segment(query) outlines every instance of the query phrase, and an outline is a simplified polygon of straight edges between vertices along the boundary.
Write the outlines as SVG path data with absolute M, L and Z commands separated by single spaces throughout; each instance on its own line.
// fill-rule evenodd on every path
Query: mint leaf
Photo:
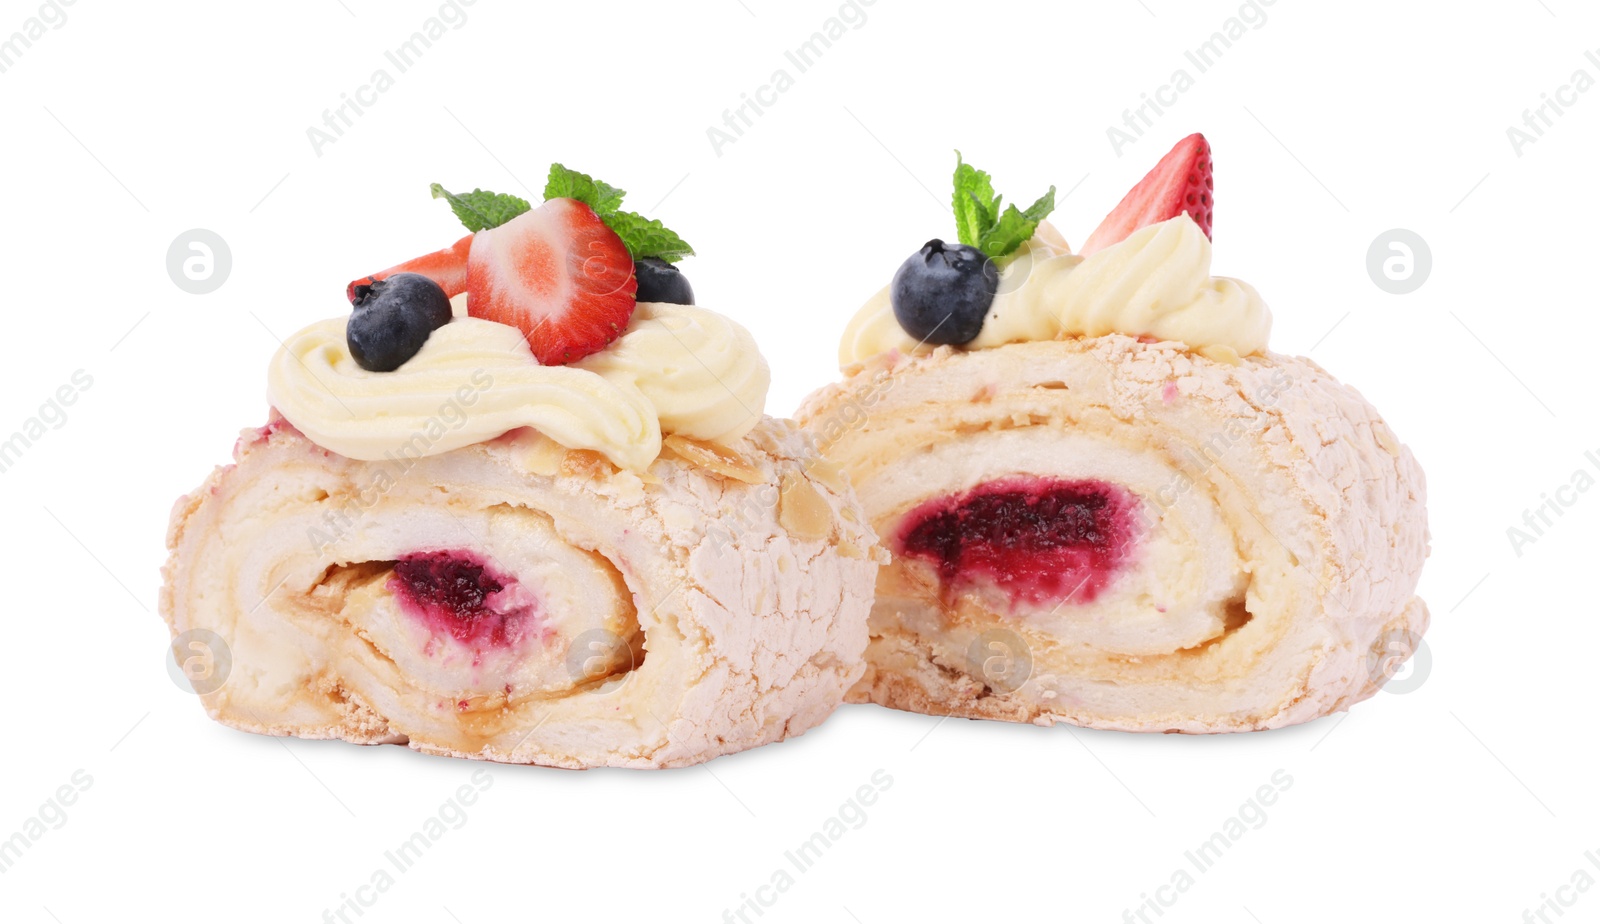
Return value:
M 1010 254 L 1032 237 L 1040 221 L 1054 209 L 1054 186 L 1048 192 L 1025 211 L 1019 211 L 1015 205 L 1007 205 L 998 222 L 986 231 L 975 246 L 994 259 Z
M 998 219 L 1000 198 L 993 190 L 990 175 L 963 162 L 959 151 L 957 151 L 958 162 L 953 178 L 954 190 L 952 204 L 956 218 L 958 238 L 961 243 L 975 247 L 984 234 Z
M 552 164 L 544 194 L 546 198 L 567 197 L 582 201 L 595 211 L 598 217 L 620 237 L 635 260 L 652 256 L 672 263 L 694 253 L 692 248 L 675 233 L 663 226 L 659 221 L 647 219 L 637 213 L 620 211 L 625 191 L 557 163 Z
M 952 204 L 956 219 L 958 240 L 963 244 L 977 248 L 994 260 L 1013 252 L 1031 237 L 1039 224 L 1055 207 L 1055 186 L 1025 210 L 1018 210 L 1015 205 L 1008 205 L 1001 211 L 1002 198 L 994 191 L 989 174 L 964 162 L 957 150 L 958 163 L 953 178 L 954 190 Z
M 571 198 L 585 203 L 600 216 L 616 211 L 620 206 L 625 195 L 624 191 L 577 171 L 571 170 L 558 163 L 552 163 L 544 193 L 545 200 L 556 198 Z
M 625 191 L 557 163 L 552 165 L 544 192 L 544 199 L 571 198 L 587 204 L 605 224 L 619 236 L 635 260 L 652 256 L 672 263 L 694 253 L 693 249 L 675 233 L 655 220 L 647 219 L 637 213 L 619 211 Z M 530 204 L 519 197 L 476 189 L 466 194 L 453 194 L 436 183 L 431 185 L 432 197 L 446 199 L 454 212 L 468 229 L 475 232 L 499 226 L 530 210 Z
M 512 195 L 494 193 L 475 188 L 471 193 L 459 194 L 451 193 L 439 184 L 435 183 L 430 186 L 432 197 L 446 199 L 455 214 L 470 231 L 476 232 L 501 225 L 530 210 L 531 206 L 527 201 Z
M 1037 224 L 1050 214 L 1055 209 L 1055 187 L 1052 185 L 1044 196 L 1037 200 L 1022 213 L 1024 218 Z
M 645 218 L 637 213 L 617 211 L 599 216 L 620 237 L 635 260 L 656 257 L 670 263 L 694 253 L 693 249 L 675 233 L 665 227 L 658 221 Z
M 1037 221 L 1030 221 L 1013 205 L 1007 205 L 998 222 L 986 231 L 975 246 L 992 259 L 997 259 L 1010 253 L 1031 237 L 1037 225 Z

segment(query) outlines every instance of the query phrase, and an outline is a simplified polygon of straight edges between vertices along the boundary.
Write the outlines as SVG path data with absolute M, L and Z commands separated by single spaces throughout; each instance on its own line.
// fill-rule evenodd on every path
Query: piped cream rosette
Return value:
M 971 348 L 921 348 L 879 324 L 881 307 L 869 302 L 843 339 L 847 379 L 813 394 L 797 415 L 847 473 L 893 561 L 879 573 L 866 672 L 851 698 L 918 712 L 1143 731 L 1218 732 L 1270 728 L 1309 720 L 1371 696 L 1417 645 L 1429 616 L 1415 589 L 1427 548 L 1423 472 L 1369 403 L 1310 361 L 1265 352 L 1266 309 L 1248 286 L 1209 277 L 1210 245 L 1186 217 L 1146 229 L 1089 258 L 1046 255 L 1025 283 L 998 297 L 983 338 Z M 1205 347 L 1156 336 L 1151 329 L 1183 331 Z M 1106 332 L 1095 317 L 1136 335 Z
M 345 318 L 317 322 L 290 337 L 269 366 L 269 400 L 280 413 L 317 444 L 356 460 L 377 461 L 409 444 L 422 455 L 438 454 L 486 440 L 520 427 L 533 427 L 567 448 L 596 450 L 618 466 L 641 472 L 659 455 L 663 433 L 721 443 L 734 442 L 760 421 L 771 374 L 749 332 L 723 315 L 693 306 L 640 302 L 627 331 L 605 349 L 569 366 L 540 366 L 520 331 L 507 325 L 465 315 L 465 296 L 458 298 L 454 320 L 433 332 L 416 356 L 393 372 L 369 372 L 356 364 L 345 343 Z
M 276 735 L 403 743 L 430 753 L 567 767 L 685 765 L 799 734 L 827 717 L 861 673 L 866 618 L 879 550 L 846 484 L 812 462 L 803 432 L 762 414 L 767 371 L 742 328 L 699 308 L 640 304 L 629 331 L 608 349 L 570 367 L 538 367 L 512 328 L 461 316 L 434 333 L 420 354 L 395 373 L 367 373 L 354 366 L 332 324 L 316 325 L 290 339 L 274 363 L 271 394 L 285 417 L 241 438 L 234 460 L 173 510 L 162 604 L 181 663 L 207 662 L 191 675 L 211 717 L 237 728 Z

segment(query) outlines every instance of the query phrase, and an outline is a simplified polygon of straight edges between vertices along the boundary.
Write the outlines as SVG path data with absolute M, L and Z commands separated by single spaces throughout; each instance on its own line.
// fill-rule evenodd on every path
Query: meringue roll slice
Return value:
M 844 479 L 815 460 L 807 434 L 763 413 L 770 373 L 747 330 L 723 316 L 691 304 L 637 300 L 635 278 L 651 273 L 652 297 L 693 299 L 669 260 L 635 270 L 648 241 L 677 240 L 657 224 L 644 245 L 605 224 L 623 192 L 556 166 L 551 183 L 569 191 L 538 206 L 476 190 L 457 213 L 500 221 L 452 247 L 351 284 L 352 315 L 312 324 L 287 339 L 269 369 L 270 423 L 241 435 L 233 459 L 173 508 L 161 601 L 177 662 L 212 718 L 246 732 L 402 745 L 433 754 L 570 768 L 682 766 L 797 735 L 828 717 L 862 673 L 870 595 L 882 553 Z
M 847 331 L 840 352 L 846 378 L 810 396 L 797 418 L 816 433 L 824 455 L 848 473 L 892 562 L 879 572 L 864 676 L 850 698 L 922 713 L 1136 731 L 1201 733 L 1258 730 L 1307 721 L 1372 696 L 1419 644 L 1429 612 L 1415 591 L 1428 546 L 1423 473 L 1370 403 L 1311 361 L 1265 350 L 1270 318 L 1259 295 L 1244 282 L 1211 276 L 1207 213 L 1161 216 L 1087 254 L 1073 253 L 1046 223 L 1000 269 L 999 285 L 975 339 L 938 346 L 902 328 L 898 284 L 868 302 Z
M 220 687 L 195 686 L 212 718 L 248 732 L 371 743 L 395 742 L 429 753 L 565 767 L 685 765 L 799 734 L 827 717 L 860 674 L 875 561 L 873 538 L 849 495 L 807 472 L 801 433 L 768 417 L 728 450 L 669 436 L 667 450 L 642 474 L 618 468 L 591 451 L 565 449 L 530 430 L 406 463 L 354 460 L 322 449 L 283 420 L 245 435 L 234 465 L 220 470 L 174 509 L 162 603 L 183 658 L 194 653 L 229 662 Z
M 1223 364 L 1169 345 L 1110 335 L 964 352 L 943 347 L 927 355 L 882 357 L 811 398 L 799 419 L 823 431 L 844 420 L 826 454 L 850 474 L 867 514 L 894 559 L 878 575 L 866 674 L 851 698 L 923 713 L 1142 731 L 1220 732 L 1267 728 L 1309 720 L 1371 696 L 1422 635 L 1429 613 L 1413 591 L 1427 544 L 1421 471 L 1370 405 L 1308 360 L 1276 355 Z

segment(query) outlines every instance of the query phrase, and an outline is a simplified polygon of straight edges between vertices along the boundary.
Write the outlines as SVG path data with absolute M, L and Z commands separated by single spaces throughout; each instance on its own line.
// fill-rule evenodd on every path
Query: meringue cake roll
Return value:
M 843 381 L 814 393 L 797 415 L 818 439 L 820 453 L 847 472 L 892 561 L 878 576 L 865 673 L 852 698 L 923 713 L 1137 731 L 1206 733 L 1266 729 L 1310 720 L 1372 696 L 1419 644 L 1429 613 L 1415 591 L 1428 547 L 1424 477 L 1416 461 L 1368 402 L 1309 360 L 1270 351 L 1271 316 L 1260 294 L 1244 281 L 1211 275 L 1212 169 L 1209 144 L 1196 134 L 1181 141 L 1076 250 L 1043 218 L 1054 198 L 1003 213 L 988 176 L 959 161 L 954 179 L 960 244 L 929 240 L 852 319 L 839 346 Z
M 922 713 L 1143 731 L 1219 732 L 1269 728 L 1308 720 L 1370 697 L 1419 640 L 1429 616 L 1414 588 L 1427 545 L 1422 473 L 1370 404 L 1308 360 L 1272 355 L 1229 364 L 1193 355 L 1174 345 L 1110 335 L 963 352 L 943 347 L 926 355 L 881 357 L 811 398 L 799 418 L 822 432 L 834 420 L 855 419 L 824 452 L 850 474 L 867 514 L 894 559 L 878 576 L 866 673 L 851 698 Z
M 541 204 L 479 189 L 459 194 L 432 186 L 471 233 L 454 244 L 349 283 L 349 314 L 312 323 L 286 339 L 268 367 L 269 424 L 240 437 L 231 463 L 174 506 L 160 607 L 173 637 L 174 660 L 214 720 L 257 733 L 405 745 L 427 753 L 570 768 L 683 766 L 800 734 L 828 717 L 862 673 L 870 592 L 883 554 L 845 480 L 810 456 L 811 442 L 794 424 L 764 415 L 771 373 L 748 330 L 700 306 L 678 262 L 694 250 L 660 222 L 620 209 L 624 190 L 554 163 Z
M 201 638 L 231 663 L 220 687 L 195 686 L 212 718 L 246 731 L 367 743 L 394 742 L 435 754 L 574 768 L 679 766 L 782 739 L 822 722 L 861 673 L 875 546 L 853 498 L 807 473 L 799 460 L 805 444 L 794 426 L 767 418 L 730 450 L 673 437 L 647 473 L 622 470 L 592 451 L 567 449 L 529 431 L 410 461 L 360 461 L 325 451 L 283 420 L 245 435 L 231 464 L 176 504 L 161 606 L 183 655 Z

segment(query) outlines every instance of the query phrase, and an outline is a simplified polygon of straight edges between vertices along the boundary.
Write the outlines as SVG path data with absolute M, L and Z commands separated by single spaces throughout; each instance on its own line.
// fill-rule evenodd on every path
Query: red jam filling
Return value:
M 440 551 L 409 555 L 396 562 L 387 588 L 399 599 L 402 610 L 438 634 L 445 634 L 470 647 L 510 648 L 533 631 L 538 615 L 537 601 L 514 579 L 498 576 L 479 557 L 464 551 Z
M 976 583 L 989 583 L 1007 592 L 1013 604 L 1088 603 L 1114 579 L 1130 556 L 1136 538 L 1135 519 L 1138 500 L 1124 488 L 1097 480 L 1067 480 L 1014 476 L 982 484 L 963 494 L 927 501 L 906 515 L 897 540 L 900 555 L 925 560 L 935 565 L 946 592 Z

